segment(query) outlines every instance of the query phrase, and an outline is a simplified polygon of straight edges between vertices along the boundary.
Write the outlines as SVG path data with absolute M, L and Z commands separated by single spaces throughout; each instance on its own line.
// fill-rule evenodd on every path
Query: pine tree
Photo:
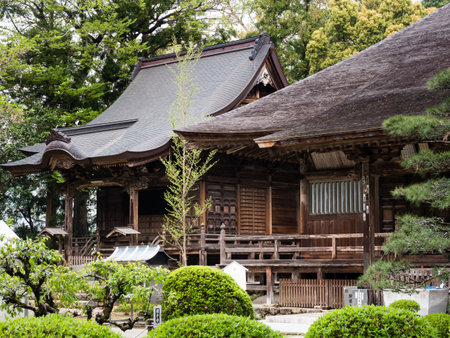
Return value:
M 403 161 L 402 165 L 408 170 L 425 177 L 423 182 L 403 187 L 396 188 L 393 192 L 394 197 L 401 198 L 415 204 L 424 204 L 434 209 L 440 210 L 447 217 L 421 217 L 409 214 L 403 216 L 398 219 L 399 230 L 388 237 L 384 249 L 385 255 L 394 257 L 394 261 L 381 260 L 373 264 L 361 279 L 361 283 L 368 283 L 379 289 L 385 288 L 416 287 L 423 286 L 419 284 L 407 285 L 398 278 L 398 274 L 409 270 L 413 266 L 402 258 L 406 255 L 433 254 L 442 254 L 450 250 L 450 226 L 448 218 L 448 211 L 450 207 L 450 180 L 448 176 L 450 165 L 450 152 L 449 148 L 450 128 L 450 96 L 440 104 L 429 108 L 425 115 L 413 116 L 395 116 L 385 121 L 384 126 L 391 135 L 398 136 L 404 136 L 413 138 L 420 142 L 427 142 L 435 147 L 421 152 Z M 450 69 L 446 69 L 427 82 L 428 89 L 434 91 L 450 89 Z M 434 267 L 433 278 L 441 279 L 445 281 L 448 277 L 447 266 Z

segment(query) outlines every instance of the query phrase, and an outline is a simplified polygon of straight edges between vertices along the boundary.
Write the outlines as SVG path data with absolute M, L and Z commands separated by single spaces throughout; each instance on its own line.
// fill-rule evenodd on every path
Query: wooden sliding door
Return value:
M 239 201 L 240 205 L 239 216 L 239 224 L 240 234 L 266 234 L 266 188 L 258 188 L 241 185 L 239 188 Z

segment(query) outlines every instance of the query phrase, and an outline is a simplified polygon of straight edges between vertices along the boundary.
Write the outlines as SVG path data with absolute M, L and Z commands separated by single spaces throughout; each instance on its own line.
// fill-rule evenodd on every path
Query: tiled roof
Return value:
M 423 19 L 357 54 L 316 74 L 250 104 L 217 117 L 214 121 L 206 121 L 195 125 L 182 128 L 176 132 L 192 140 L 198 140 L 203 144 L 240 138 L 268 144 L 272 142 L 375 129 L 380 129 L 383 121 L 388 117 L 399 114 L 421 114 L 426 107 L 441 102 L 443 98 L 449 95 L 449 91 L 429 92 L 426 88 L 426 83 L 429 78 L 450 66 L 450 5 L 446 5 Z
M 167 149 L 172 133 L 168 112 L 177 95 L 173 72 L 169 67 L 175 70 L 178 64 L 172 55 L 150 59 L 141 59 L 139 70 L 126 90 L 112 105 L 96 118 L 85 126 L 57 130 L 71 140 L 54 140 L 47 145 L 41 144 L 21 149 L 25 152 L 32 155 L 22 160 L 1 165 L 6 169 L 20 173 L 31 172 L 48 169 L 48 161 L 52 153 L 64 152 L 76 161 L 90 164 L 107 163 L 119 163 L 128 160 L 138 160 L 152 157 L 159 158 L 162 150 Z M 193 74 L 198 89 L 193 99 L 190 111 L 195 121 L 201 121 L 205 116 L 219 114 L 235 107 L 247 94 L 253 85 L 267 58 L 273 54 L 273 46 L 264 34 L 259 40 L 253 38 L 206 48 L 197 62 Z M 284 82 L 284 74 L 280 74 Z M 255 57 L 251 59 L 252 52 Z

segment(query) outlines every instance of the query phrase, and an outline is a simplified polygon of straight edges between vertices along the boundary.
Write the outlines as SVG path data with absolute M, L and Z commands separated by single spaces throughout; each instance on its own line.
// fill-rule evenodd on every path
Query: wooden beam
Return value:
M 71 187 L 68 185 L 65 192 L 65 231 L 69 234 L 65 238 L 64 249 L 64 253 L 65 259 L 67 264 L 72 265 L 72 256 L 73 250 L 72 246 L 73 232 L 73 197 L 74 195 Z

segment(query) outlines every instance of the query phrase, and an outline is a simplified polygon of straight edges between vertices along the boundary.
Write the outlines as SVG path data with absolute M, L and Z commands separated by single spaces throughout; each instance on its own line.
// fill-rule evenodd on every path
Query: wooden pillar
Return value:
M 322 268 L 319 267 L 317 271 L 317 280 L 323 280 L 323 273 Z
M 378 189 L 376 187 L 378 184 L 378 177 L 371 175 L 370 170 L 370 165 L 368 159 L 361 162 L 361 173 L 363 193 L 363 211 L 362 215 L 364 224 L 363 241 L 364 263 L 364 269 L 365 271 L 374 260 L 375 232 L 375 220 L 377 211 L 375 207 L 377 199 Z
M 206 242 L 206 227 L 204 223 L 202 223 L 201 226 L 201 235 L 200 244 L 199 261 L 199 265 L 207 265 L 207 261 Z
M 237 220 L 237 234 L 240 235 L 240 225 L 241 227 L 240 220 L 240 210 L 241 206 L 240 199 L 240 184 L 238 184 L 237 187 L 237 208 L 236 206 L 237 212 L 237 216 L 236 214 Z
M 64 253 L 65 259 L 67 264 L 72 265 L 72 251 L 73 229 L 73 197 L 74 195 L 71 187 L 67 185 L 65 193 L 65 231 L 69 234 L 65 236 L 64 247 Z
M 272 233 L 272 188 L 271 184 L 270 184 L 266 192 L 266 234 L 271 235 Z
M 63 236 L 61 235 L 56 236 L 58 237 L 58 250 L 61 255 L 63 254 Z
M 200 205 L 202 209 L 204 209 L 206 201 L 206 183 L 203 179 L 200 183 L 199 195 L 200 201 Z M 200 217 L 200 223 L 206 225 L 207 221 L 206 216 L 206 210 Z
M 46 199 L 46 214 L 45 227 L 47 227 L 51 226 L 50 223 L 53 213 L 52 214 L 53 208 L 53 198 L 52 193 L 50 189 L 52 188 L 48 187 Z
M 46 212 L 45 227 L 49 227 L 56 226 L 55 221 L 56 221 L 57 201 L 58 201 L 57 196 L 58 192 L 53 184 L 49 184 L 47 185 L 46 206 Z
M 306 230 L 307 223 L 308 207 L 308 183 L 306 179 L 301 179 L 300 182 L 300 201 L 299 205 L 300 211 L 300 221 L 298 231 L 299 234 L 304 234 Z
M 369 241 L 368 260 L 368 265 L 374 263 L 375 257 L 375 233 L 380 225 L 379 218 L 379 176 L 370 174 L 369 185 L 369 220 L 368 237 Z
M 266 301 L 267 305 L 271 305 L 273 302 L 273 283 L 272 272 L 271 267 L 266 267 L 266 293 L 267 299 Z
M 138 209 L 139 207 L 139 191 L 135 189 L 129 189 L 129 194 L 130 198 L 129 203 L 129 224 L 132 225 L 133 229 L 137 231 L 139 231 L 138 223 L 139 217 Z M 132 245 L 138 245 L 138 235 L 132 235 L 131 237 L 131 241 L 130 241 Z
M 225 250 L 225 227 L 226 227 L 224 223 L 221 224 L 220 229 L 221 227 L 219 240 L 220 250 L 220 264 L 223 265 L 225 264 L 226 255 Z
M 297 230 L 299 234 L 304 234 L 306 230 L 307 223 L 308 207 L 308 183 L 305 177 L 303 176 L 306 169 L 305 161 L 301 159 L 300 166 L 300 175 L 302 175 L 299 186 L 299 216 L 300 218 L 298 224 L 298 228 Z

